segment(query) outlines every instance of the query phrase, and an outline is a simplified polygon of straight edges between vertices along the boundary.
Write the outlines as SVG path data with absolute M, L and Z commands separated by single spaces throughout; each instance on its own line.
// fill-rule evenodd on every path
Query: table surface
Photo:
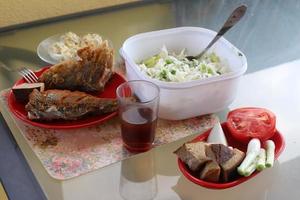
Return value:
M 189 1 L 179 0 L 171 1 L 146 2 L 142 4 L 125 7 L 39 25 L 0 34 L 0 60 L 12 68 L 23 65 L 36 69 L 46 65 L 36 55 L 36 48 L 40 41 L 52 35 L 65 32 L 71 30 L 75 32 L 97 32 L 111 39 L 117 52 L 123 41 L 128 37 L 137 33 L 179 26 L 199 26 L 216 30 L 220 27 L 233 8 L 242 3 L 246 3 L 250 7 L 244 19 L 230 32 L 225 37 L 245 53 L 248 59 L 248 74 L 242 78 L 236 100 L 230 105 L 228 109 L 218 114 L 223 121 L 227 110 L 242 106 L 259 106 L 269 108 L 277 114 L 277 127 L 283 134 L 286 140 L 286 149 L 273 168 L 266 170 L 250 181 L 233 188 L 221 191 L 205 189 L 190 182 L 179 172 L 176 159 L 172 152 L 191 137 L 186 138 L 173 143 L 156 148 L 148 152 L 82 176 L 65 181 L 57 181 L 50 178 L 30 151 L 18 136 L 18 131 L 5 112 L 2 113 L 6 120 L 0 119 L 0 175 L 4 185 L 11 199 L 146 199 L 147 195 L 156 199 L 199 199 L 199 196 L 214 199 L 282 199 L 286 196 L 290 199 L 296 199 L 300 195 L 300 191 L 295 188 L 300 180 L 300 151 L 297 147 L 300 137 L 297 122 L 300 111 L 299 103 L 300 99 L 300 81 L 298 77 L 300 61 L 286 62 L 300 58 L 299 53 L 299 34 L 300 29 L 299 12 L 300 2 L 295 0 L 287 1 L 261 1 L 257 0 L 233 1 Z M 0 69 L 0 89 L 9 88 L 19 76 Z M 281 63 L 287 63 L 279 66 L 272 67 Z M 39 186 L 43 187 L 44 195 Z M 133 198 L 139 195 L 143 198 Z

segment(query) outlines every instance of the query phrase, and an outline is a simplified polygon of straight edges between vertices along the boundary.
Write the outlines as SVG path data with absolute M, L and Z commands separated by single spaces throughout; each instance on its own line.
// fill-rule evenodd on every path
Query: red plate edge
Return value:
M 180 171 L 182 172 L 185 177 L 194 183 L 203 187 L 211 189 L 225 189 L 233 187 L 242 183 L 250 179 L 260 173 L 260 172 L 257 171 L 248 177 L 242 177 L 230 182 L 224 183 L 216 183 L 204 181 L 191 175 L 188 170 L 185 163 L 183 162 L 178 158 L 177 160 Z M 271 139 L 274 141 L 275 145 L 275 158 L 277 159 L 284 149 L 285 147 L 285 142 L 283 137 L 281 133 L 277 130 L 276 131 L 274 135 Z M 192 140 L 192 142 L 201 141 L 206 140 L 211 130 L 211 128 L 203 133 Z M 226 122 L 222 122 L 222 127 L 227 138 L 229 135 L 225 133 L 227 132 Z
M 107 114 L 99 116 L 92 116 L 81 120 L 71 121 L 67 121 L 64 123 L 60 123 L 56 125 L 55 126 L 55 122 L 50 123 L 46 123 L 35 121 L 30 120 L 22 113 L 18 110 L 16 110 L 13 102 L 14 96 L 12 91 L 11 89 L 8 95 L 8 106 L 11 112 L 19 119 L 31 125 L 43 128 L 52 129 L 71 129 L 87 127 L 92 125 L 99 124 L 112 118 L 117 115 L 117 111 Z M 114 74 L 116 80 L 117 80 L 122 83 L 127 81 L 126 80 L 123 75 L 120 74 L 116 72 Z M 39 77 L 43 72 L 47 70 L 51 66 L 46 66 L 35 72 L 35 74 Z M 25 82 L 24 78 L 19 79 L 14 85 L 18 85 Z M 76 125 L 76 122 L 80 122 L 78 123 Z

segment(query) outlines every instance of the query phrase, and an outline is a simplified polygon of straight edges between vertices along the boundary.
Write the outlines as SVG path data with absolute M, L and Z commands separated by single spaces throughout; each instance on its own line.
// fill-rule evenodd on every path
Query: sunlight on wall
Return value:
M 37 0 L 0 0 L 0 28 L 34 21 L 44 19 L 71 14 L 79 12 L 91 10 L 101 8 L 123 4 L 131 2 L 140 1 L 138 0 L 49 0 L 45 1 Z

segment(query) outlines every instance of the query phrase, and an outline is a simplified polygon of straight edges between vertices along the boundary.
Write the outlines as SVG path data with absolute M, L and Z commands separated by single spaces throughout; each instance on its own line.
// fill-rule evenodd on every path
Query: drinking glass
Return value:
M 155 131 L 157 123 L 158 114 L 159 96 L 159 87 L 153 83 L 147 81 L 139 80 L 135 80 L 133 81 L 129 81 L 120 85 L 117 89 L 116 92 L 119 103 L 119 115 L 121 122 L 121 133 L 123 144 L 129 151 L 136 152 L 142 152 L 151 149 L 155 136 Z

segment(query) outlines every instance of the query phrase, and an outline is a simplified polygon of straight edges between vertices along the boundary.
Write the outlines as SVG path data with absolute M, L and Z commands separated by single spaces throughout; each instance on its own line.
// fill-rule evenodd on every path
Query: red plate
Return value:
M 110 113 L 98 116 L 91 116 L 81 119 L 73 121 L 63 121 L 43 122 L 33 121 L 27 118 L 27 113 L 25 110 L 25 105 L 16 101 L 11 90 L 8 97 L 8 104 L 9 108 L 14 115 L 18 118 L 25 122 L 34 126 L 45 128 L 58 129 L 69 129 L 85 127 L 101 123 L 117 115 L 117 112 Z M 101 93 L 95 93 L 94 95 L 98 97 L 107 98 L 116 98 L 115 92 L 117 87 L 122 83 L 126 82 L 125 78 L 121 75 L 116 72 L 111 79 L 107 84 L 104 91 Z M 45 71 L 50 68 L 49 66 L 43 68 L 35 73 L 38 77 Z M 26 81 L 22 78 L 15 83 L 15 85 L 20 85 Z
M 250 179 L 260 173 L 261 172 L 255 172 L 251 175 L 248 177 L 243 177 L 241 176 L 235 180 L 230 182 L 222 183 L 218 183 L 208 182 L 200 179 L 192 175 L 192 174 L 186 164 L 183 162 L 178 158 L 178 162 L 179 168 L 185 177 L 196 184 L 207 188 L 214 189 L 224 189 L 232 187 L 240 184 Z M 226 122 L 225 122 L 221 124 L 225 135 L 228 142 L 228 145 L 239 149 L 245 152 L 247 148 L 247 144 L 245 145 L 235 140 L 230 136 L 229 131 L 226 125 Z M 274 141 L 275 145 L 275 158 L 277 159 L 283 150 L 284 150 L 285 144 L 283 136 L 277 131 L 271 139 L 272 140 Z M 210 132 L 210 130 L 209 130 L 192 140 L 192 142 L 201 141 L 206 141 L 207 138 Z

